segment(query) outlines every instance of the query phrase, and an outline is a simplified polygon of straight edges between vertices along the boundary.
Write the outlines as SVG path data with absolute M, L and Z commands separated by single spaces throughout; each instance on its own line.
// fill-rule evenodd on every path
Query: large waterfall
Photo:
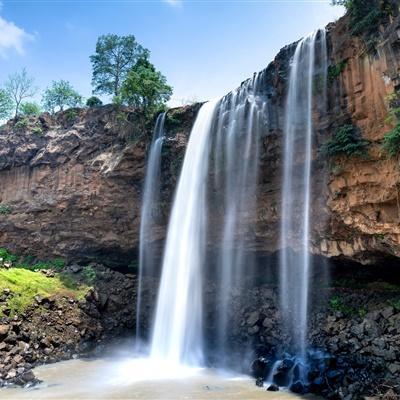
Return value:
M 152 227 L 159 213 L 160 179 L 161 155 L 162 147 L 164 139 L 164 126 L 166 114 L 162 112 L 157 119 L 154 131 L 147 164 L 147 169 L 142 202 L 140 232 L 139 265 L 139 276 L 137 298 L 136 321 L 136 335 L 137 339 L 141 338 L 142 310 L 143 281 L 144 277 L 153 275 L 155 270 L 155 262 L 154 249 L 152 243 Z
M 310 271 L 311 265 L 309 251 L 310 229 L 310 212 L 311 176 L 314 128 L 313 123 L 313 112 L 321 107 L 321 103 L 317 106 L 313 101 L 316 92 L 322 93 L 322 108 L 325 101 L 325 95 L 327 64 L 325 30 L 318 30 L 301 40 L 297 45 L 290 69 L 289 84 L 285 114 L 286 118 L 284 129 L 284 161 L 282 201 L 281 237 L 282 253 L 280 263 L 281 300 L 284 328 L 290 336 L 294 350 L 298 356 L 305 359 L 307 343 L 307 331 Z
M 253 260 L 245 250 L 248 245 L 255 242 L 254 225 L 257 221 L 257 191 L 260 168 L 261 145 L 269 130 L 270 102 L 264 70 L 245 82 L 236 90 L 219 100 L 208 102 L 201 107 L 190 135 L 185 156 L 176 191 L 169 223 L 162 264 L 162 272 L 152 334 L 150 359 L 171 366 L 202 366 L 206 357 L 204 344 L 203 319 L 204 305 L 207 300 L 204 295 L 204 277 L 206 269 L 212 269 L 216 284 L 213 337 L 209 338 L 223 355 L 230 352 L 229 334 L 235 321 L 232 296 L 241 297 L 251 286 Z M 280 280 L 281 305 L 285 332 L 290 338 L 293 346 L 285 349 L 295 352 L 296 357 L 306 360 L 308 299 L 311 262 L 309 254 L 310 227 L 311 179 L 313 154 L 314 114 L 324 111 L 327 63 L 325 30 L 319 30 L 303 39 L 297 44 L 290 68 L 285 109 L 283 159 L 281 235 Z M 163 115 L 158 121 L 149 160 L 148 179 L 145 186 L 145 197 L 153 198 L 143 207 L 151 207 L 158 195 L 158 178 L 162 137 Z M 141 273 L 153 255 L 147 253 L 148 247 L 141 249 Z M 144 208 L 142 226 L 145 231 L 151 224 L 151 213 Z M 209 247 L 210 242 L 214 244 L 212 252 Z M 141 316 L 139 302 L 138 321 Z
M 204 105 L 200 110 L 191 133 L 174 201 L 168 229 L 155 321 L 151 350 L 151 357 L 175 365 L 185 364 L 198 365 L 202 363 L 203 352 L 202 333 L 202 270 L 205 251 L 206 211 L 206 183 L 210 145 L 210 134 L 214 115 L 218 102 L 212 101 Z

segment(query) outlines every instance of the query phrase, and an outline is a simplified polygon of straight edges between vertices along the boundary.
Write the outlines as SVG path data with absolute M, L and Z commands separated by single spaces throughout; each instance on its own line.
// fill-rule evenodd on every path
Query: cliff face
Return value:
M 85 261 L 92 259 L 110 263 L 128 264 L 137 258 L 142 190 L 151 131 L 149 127 L 139 129 L 133 110 L 117 110 L 111 106 L 60 113 L 54 117 L 47 115 L 31 119 L 26 127 L 10 122 L 0 131 L 0 247 L 7 247 L 17 254 L 34 255 L 43 259 L 61 256 L 71 260 Z M 342 72 L 328 82 L 328 113 L 315 118 L 316 134 L 314 140 L 312 219 L 312 252 L 331 257 L 343 257 L 367 263 L 375 262 L 380 257 L 400 256 L 399 202 L 398 186 L 400 179 L 397 159 L 389 159 L 381 150 L 382 137 L 394 126 L 384 123 L 389 113 L 387 96 L 400 88 L 400 23 L 398 18 L 386 27 L 381 27 L 376 55 L 368 54 L 362 41 L 348 34 L 348 20 L 344 18 L 328 27 L 329 65 L 342 65 Z M 282 132 L 289 63 L 296 45 L 290 45 L 283 49 L 263 73 L 263 90 L 269 99 L 268 114 L 268 131 L 264 133 L 257 215 L 247 236 L 247 249 L 265 253 L 278 251 L 281 192 Z M 173 117 L 167 124 L 168 140 L 163 152 L 161 216 L 154 232 L 155 240 L 162 243 L 171 201 L 187 138 L 198 109 L 199 105 L 171 111 Z M 359 127 L 363 137 L 371 141 L 367 158 L 343 157 L 328 159 L 320 150 L 336 129 L 349 121 Z M 298 163 L 303 161 L 300 153 Z

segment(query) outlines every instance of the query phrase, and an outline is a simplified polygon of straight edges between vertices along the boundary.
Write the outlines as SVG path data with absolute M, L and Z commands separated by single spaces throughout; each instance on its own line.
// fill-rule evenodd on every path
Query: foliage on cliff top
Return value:
M 326 143 L 324 145 L 322 149 L 325 154 L 329 156 L 336 156 L 341 155 L 366 157 L 366 147 L 368 146 L 369 142 L 361 137 L 359 130 L 353 125 L 348 124 L 340 127 L 336 130 L 332 138 Z
M 35 272 L 20 268 L 12 268 L 7 270 L 0 270 L 0 293 L 6 290 L 10 290 L 10 294 L 7 301 L 7 306 L 11 311 L 11 316 L 25 311 L 33 302 L 36 295 L 46 298 L 53 296 L 65 296 L 74 298 L 79 300 L 83 298 L 89 289 L 86 285 L 81 285 L 73 288 L 65 284 L 61 276 L 49 277 L 40 272 Z M 0 308 L 0 317 L 4 313 Z
M 355 36 L 363 36 L 367 38 L 371 36 L 375 36 L 378 32 L 378 25 L 388 19 L 389 16 L 394 15 L 398 12 L 398 2 L 395 0 L 332 0 L 332 4 L 337 5 L 342 5 L 346 7 L 348 14 L 350 18 L 351 34 Z

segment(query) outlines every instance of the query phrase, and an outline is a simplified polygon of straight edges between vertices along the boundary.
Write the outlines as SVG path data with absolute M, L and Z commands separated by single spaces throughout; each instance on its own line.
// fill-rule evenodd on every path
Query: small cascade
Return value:
M 154 131 L 147 164 L 147 170 L 145 179 L 141 213 L 140 234 L 139 257 L 139 276 L 137 298 L 136 321 L 136 339 L 142 339 L 142 335 L 141 328 L 142 324 L 143 282 L 144 276 L 153 276 L 156 268 L 156 262 L 153 245 L 152 228 L 159 215 L 160 178 L 161 154 L 164 138 L 164 126 L 166 113 L 161 113 L 157 119 Z
M 218 101 L 212 101 L 202 106 L 200 110 L 190 136 L 174 201 L 168 229 L 165 252 L 163 261 L 161 281 L 158 296 L 156 314 L 150 355 L 152 359 L 167 363 L 172 366 L 187 365 L 197 366 L 203 364 L 202 309 L 202 271 L 205 252 L 206 212 L 206 183 L 210 146 L 210 133 Z
M 308 310 L 311 263 L 309 249 L 311 214 L 310 209 L 312 161 L 315 111 L 320 113 L 325 110 L 326 94 L 327 59 L 325 30 L 318 30 L 301 40 L 297 45 L 290 69 L 290 74 L 286 108 L 285 114 L 286 118 L 284 130 L 284 156 L 282 202 L 281 237 L 280 282 L 281 302 L 284 330 L 291 340 L 292 346 L 289 350 L 306 363 Z

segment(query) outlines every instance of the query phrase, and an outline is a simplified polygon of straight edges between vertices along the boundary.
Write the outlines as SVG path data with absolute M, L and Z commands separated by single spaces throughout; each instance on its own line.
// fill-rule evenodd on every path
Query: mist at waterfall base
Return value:
M 248 367 L 250 358 L 256 354 L 249 343 L 248 348 L 242 348 L 238 357 L 233 357 L 238 350 L 229 336 L 236 322 L 231 316 L 235 313 L 231 300 L 233 293 L 240 298 L 254 284 L 256 261 L 246 250 L 246 245 L 256 239 L 252 228 L 256 221 L 256 216 L 261 146 L 271 124 L 271 114 L 265 74 L 264 70 L 220 100 L 210 101 L 202 106 L 191 132 L 171 211 L 161 270 L 159 289 L 150 340 L 144 358 L 132 361 L 131 372 L 140 369 L 139 375 L 144 379 L 151 377 L 172 378 L 188 376 L 209 365 L 229 369 L 239 359 Z M 282 329 L 289 341 L 281 344 L 281 355 L 270 370 L 270 381 L 277 380 L 276 376 L 280 376 L 279 385 L 291 386 L 298 381 L 307 385 L 308 356 L 307 331 L 311 268 L 311 262 L 309 253 L 311 180 L 313 152 L 314 113 L 325 113 L 327 60 L 325 30 L 319 30 L 300 41 L 296 47 L 290 68 L 284 126 L 283 151 L 281 245 L 279 264 Z M 158 119 L 150 151 L 143 203 L 141 231 L 141 277 L 156 270 L 150 255 L 152 217 L 157 207 L 159 191 L 160 163 L 165 114 Z M 205 337 L 204 308 L 209 296 L 214 300 L 211 323 L 215 326 L 213 334 Z M 216 295 L 207 293 L 206 272 L 212 264 L 215 268 Z M 140 277 L 139 281 L 137 322 L 139 326 L 143 301 Z M 218 219 L 210 223 L 210 204 L 217 205 L 212 212 Z M 209 242 L 218 243 L 217 250 L 210 254 L 208 247 Z

